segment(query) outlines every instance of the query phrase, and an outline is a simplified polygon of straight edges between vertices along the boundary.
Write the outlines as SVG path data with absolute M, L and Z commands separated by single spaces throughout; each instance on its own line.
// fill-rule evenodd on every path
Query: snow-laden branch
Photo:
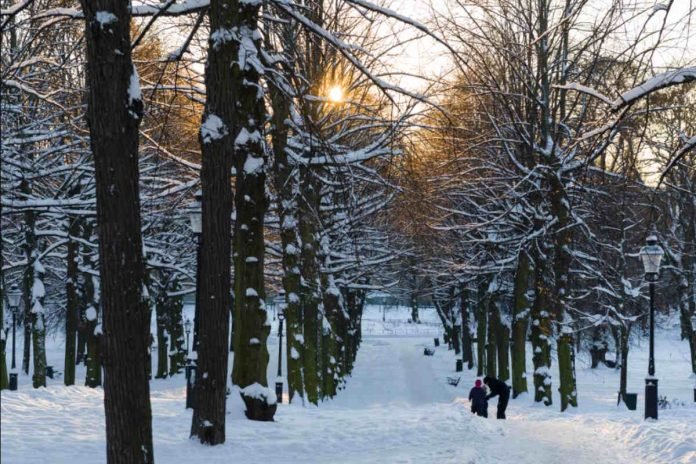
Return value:
M 572 83 L 565 85 L 554 87 L 559 89 L 574 90 L 591 96 L 598 99 L 607 104 L 611 105 L 612 112 L 616 112 L 655 92 L 672 86 L 684 84 L 691 82 L 696 81 L 696 66 L 692 66 L 665 72 L 657 75 L 651 78 L 639 85 L 622 93 L 619 97 L 613 100 L 595 89 L 578 83 Z
M 553 88 L 569 90 L 573 90 L 577 91 L 581 93 L 587 94 L 604 102 L 610 105 L 614 103 L 610 98 L 593 88 L 575 82 L 570 84 L 562 85 L 557 85 Z
M 202 11 L 209 7 L 210 0 L 184 0 L 183 2 L 171 4 L 171 2 L 157 3 L 134 2 L 131 8 L 131 16 L 136 17 L 163 16 L 180 16 L 194 13 Z M 35 19 L 50 17 L 66 17 L 76 19 L 84 18 L 84 14 L 81 9 L 76 8 L 58 7 L 42 11 L 34 16 Z M 26 7 L 25 1 L 21 1 L 16 4 L 6 9 L 0 10 L 0 15 L 10 17 L 16 14 L 16 9 Z M 34 0 L 28 0 L 29 3 Z
M 647 96 L 652 93 L 665 88 L 690 82 L 696 81 L 696 66 L 677 69 L 659 74 L 653 77 L 640 85 L 629 90 L 620 95 L 612 104 L 612 111 L 618 111 L 621 107 L 632 104 L 636 101 Z

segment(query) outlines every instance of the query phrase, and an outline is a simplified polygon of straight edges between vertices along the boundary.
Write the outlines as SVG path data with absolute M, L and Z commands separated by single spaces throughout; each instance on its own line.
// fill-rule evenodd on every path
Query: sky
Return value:
M 422 75 L 432 79 L 443 75 L 453 67 L 445 48 L 434 39 L 423 34 L 410 27 L 395 27 L 394 22 L 385 20 L 378 25 L 379 33 L 388 34 L 394 30 L 398 31 L 395 41 L 399 42 L 409 40 L 407 44 L 402 46 L 396 45 L 386 62 L 393 70 L 404 74 L 396 81 L 390 80 L 412 91 L 421 91 L 428 86 L 428 81 L 413 75 Z M 696 63 L 696 16 L 688 22 L 683 20 L 687 13 L 696 9 L 696 0 L 674 0 L 662 40 L 663 44 L 659 52 L 654 55 L 653 62 L 656 72 L 677 61 Z M 444 13 L 455 2 L 448 0 L 391 0 L 383 4 L 398 13 L 423 23 L 430 23 L 434 11 Z M 645 30 L 653 31 L 662 26 L 664 15 L 656 6 L 668 1 L 648 0 L 641 0 L 639 4 L 640 12 L 621 32 L 628 37 L 634 37 L 640 28 L 645 25 L 646 19 L 650 16 Z M 585 8 L 592 15 L 601 17 L 614 0 L 591 0 Z M 462 1 L 458 3 L 476 3 L 476 0 Z M 627 11 L 624 16 L 629 17 L 635 13 Z M 644 46 L 648 47 L 651 41 L 647 40 Z M 457 10 L 461 6 L 454 6 L 453 11 Z M 411 41 L 414 36 L 418 39 Z

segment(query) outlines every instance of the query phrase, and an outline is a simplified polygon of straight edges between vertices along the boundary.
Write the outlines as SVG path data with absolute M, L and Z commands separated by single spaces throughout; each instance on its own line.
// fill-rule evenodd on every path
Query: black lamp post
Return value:
M 646 245 L 640 251 L 640 256 L 643 262 L 645 273 L 645 278 L 649 282 L 650 294 L 650 327 L 649 350 L 649 359 L 648 376 L 646 377 L 645 398 L 645 419 L 658 419 L 658 380 L 655 376 L 654 345 L 654 331 L 655 327 L 654 306 L 654 285 L 658 278 L 660 267 L 660 263 L 663 256 L 664 252 L 657 244 L 657 238 L 655 234 L 651 234 L 646 240 Z
M 282 403 L 283 386 L 282 369 L 282 359 L 283 337 L 283 324 L 285 317 L 284 313 L 285 305 L 285 301 L 284 294 L 281 292 L 275 300 L 275 304 L 279 323 L 278 328 L 279 343 L 277 376 L 275 386 L 276 394 L 278 403 Z
M 8 301 L 12 315 L 12 350 L 11 369 L 9 379 L 9 390 L 17 390 L 18 382 L 18 374 L 16 371 L 16 319 L 17 313 L 21 299 L 22 293 L 16 283 L 12 285 L 9 292 L 7 293 Z
M 186 409 L 193 408 L 193 390 L 195 379 L 196 366 L 194 364 L 190 356 L 189 347 L 189 336 L 191 332 L 192 322 L 187 318 L 184 324 L 185 331 L 187 336 L 186 340 L 187 354 L 185 370 L 186 384 Z

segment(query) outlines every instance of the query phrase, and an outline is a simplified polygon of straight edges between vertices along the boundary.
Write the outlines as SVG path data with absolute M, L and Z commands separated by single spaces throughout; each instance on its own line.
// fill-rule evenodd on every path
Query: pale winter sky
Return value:
M 419 37 L 403 46 L 396 46 L 390 54 L 387 62 L 395 71 L 405 74 L 395 82 L 412 91 L 422 90 L 428 83 L 414 75 L 422 75 L 432 79 L 444 75 L 451 67 L 445 48 L 432 39 L 410 28 L 400 27 L 398 37 L 399 41 Z M 677 62 L 694 64 L 696 60 L 696 15 L 686 22 L 685 16 L 696 9 L 696 0 L 674 0 L 667 22 L 660 52 L 655 54 L 653 61 L 656 74 L 663 67 Z M 452 12 L 462 9 L 460 5 L 478 3 L 473 0 L 393 0 L 385 5 L 403 15 L 426 24 L 430 22 L 433 10 L 444 14 L 451 7 Z M 646 31 L 653 31 L 662 26 L 664 15 L 657 6 L 668 1 L 643 0 L 638 3 L 639 11 L 626 11 L 623 15 L 627 18 L 635 16 L 620 33 L 626 38 L 634 38 L 638 30 L 643 27 L 647 18 L 652 14 L 646 26 Z M 614 0 L 591 0 L 585 10 L 589 21 L 590 16 L 602 16 Z M 395 27 L 392 21 L 384 21 L 379 27 L 381 33 L 388 34 Z M 643 48 L 650 47 L 649 39 L 644 42 Z

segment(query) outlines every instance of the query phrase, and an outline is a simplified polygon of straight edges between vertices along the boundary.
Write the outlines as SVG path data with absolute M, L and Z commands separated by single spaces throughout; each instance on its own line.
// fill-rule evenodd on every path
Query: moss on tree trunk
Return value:
M 517 269 L 515 274 L 514 289 L 514 297 L 512 321 L 511 369 L 512 371 L 512 393 L 514 398 L 520 394 L 528 392 L 526 373 L 526 346 L 530 309 L 530 305 L 528 297 L 530 274 L 530 262 L 528 254 L 523 251 L 519 253 Z

